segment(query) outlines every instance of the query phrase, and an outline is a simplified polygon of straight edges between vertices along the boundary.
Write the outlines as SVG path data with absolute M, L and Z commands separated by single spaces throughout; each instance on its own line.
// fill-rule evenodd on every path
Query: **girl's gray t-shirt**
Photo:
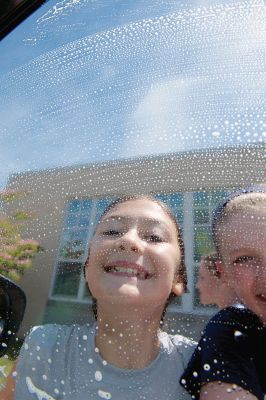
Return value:
M 74 400 L 106 399 L 123 400 L 181 400 L 190 399 L 190 395 L 179 384 L 180 377 L 195 348 L 195 342 L 180 335 L 169 335 L 163 332 L 159 333 L 160 341 L 160 352 L 154 361 L 146 368 L 134 370 L 121 369 L 109 364 L 100 356 L 99 351 L 95 346 L 95 334 L 96 326 L 84 325 L 80 326 L 44 325 L 33 329 L 26 339 L 20 353 L 16 374 L 16 383 L 15 400 L 51 400 L 55 399 Z

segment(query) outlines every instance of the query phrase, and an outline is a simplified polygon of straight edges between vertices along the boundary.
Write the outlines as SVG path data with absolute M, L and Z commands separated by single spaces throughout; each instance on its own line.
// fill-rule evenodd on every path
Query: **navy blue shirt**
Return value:
M 201 386 L 214 381 L 236 384 L 256 396 L 259 400 L 263 400 L 266 392 L 266 330 L 258 316 L 245 307 L 232 306 L 218 312 L 208 323 L 205 329 L 197 347 L 185 371 L 181 377 L 180 382 L 195 399 L 199 399 Z

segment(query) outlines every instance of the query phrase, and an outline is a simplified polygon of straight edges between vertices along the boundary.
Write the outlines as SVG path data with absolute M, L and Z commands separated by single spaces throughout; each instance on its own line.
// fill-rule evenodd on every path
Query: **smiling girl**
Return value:
M 186 288 L 186 273 L 184 265 L 184 250 L 179 227 L 174 217 L 164 204 L 152 198 L 139 196 L 122 198 L 112 203 L 101 218 L 91 242 L 89 255 L 85 265 L 85 276 L 96 305 L 94 309 L 97 317 L 96 325 L 70 326 L 47 325 L 34 329 L 26 339 L 20 357 L 17 368 L 16 399 L 59 399 L 72 400 L 103 399 L 161 400 L 190 398 L 179 384 L 178 379 L 181 375 L 194 347 L 193 342 L 179 335 L 171 336 L 161 331 L 162 320 L 167 304 L 172 296 L 181 296 Z

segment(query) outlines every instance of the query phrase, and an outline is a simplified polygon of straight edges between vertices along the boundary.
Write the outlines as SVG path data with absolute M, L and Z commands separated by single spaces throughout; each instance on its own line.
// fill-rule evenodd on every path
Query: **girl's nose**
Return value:
M 116 245 L 119 250 L 126 251 L 130 251 L 138 253 L 141 253 L 143 250 L 143 244 L 141 239 L 138 235 L 137 231 L 133 230 L 130 230 L 117 240 Z

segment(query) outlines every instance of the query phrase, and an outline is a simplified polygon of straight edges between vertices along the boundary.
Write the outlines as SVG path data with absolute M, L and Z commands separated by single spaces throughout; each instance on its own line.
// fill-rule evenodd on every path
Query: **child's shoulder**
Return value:
M 240 328 L 244 330 L 257 329 L 259 330 L 263 328 L 263 324 L 257 315 L 247 308 L 241 305 L 234 305 L 221 310 L 212 317 L 208 323 L 206 329 L 209 330 L 218 326 L 221 328 L 233 329 Z
M 94 326 L 90 325 L 69 325 L 49 324 L 45 324 L 47 325 L 36 326 L 32 328 L 26 337 L 24 343 L 24 347 L 26 350 L 30 347 L 39 349 L 40 347 L 44 348 L 47 347 L 51 348 L 56 345 L 65 345 L 71 341 L 76 340 L 80 337 L 87 338 L 89 335 L 94 333 Z
M 170 348 L 172 347 L 176 349 L 178 353 L 180 353 L 183 359 L 184 364 L 185 366 L 188 362 L 196 347 L 197 343 L 193 340 L 187 337 L 178 334 L 174 335 L 164 332 L 160 335 L 160 339 L 163 344 L 164 342 L 164 347 Z
M 175 346 L 180 347 L 189 348 L 189 347 L 193 348 L 196 346 L 196 342 L 192 339 L 179 334 L 174 334 L 176 335 L 168 335 L 168 336 L 172 342 Z

